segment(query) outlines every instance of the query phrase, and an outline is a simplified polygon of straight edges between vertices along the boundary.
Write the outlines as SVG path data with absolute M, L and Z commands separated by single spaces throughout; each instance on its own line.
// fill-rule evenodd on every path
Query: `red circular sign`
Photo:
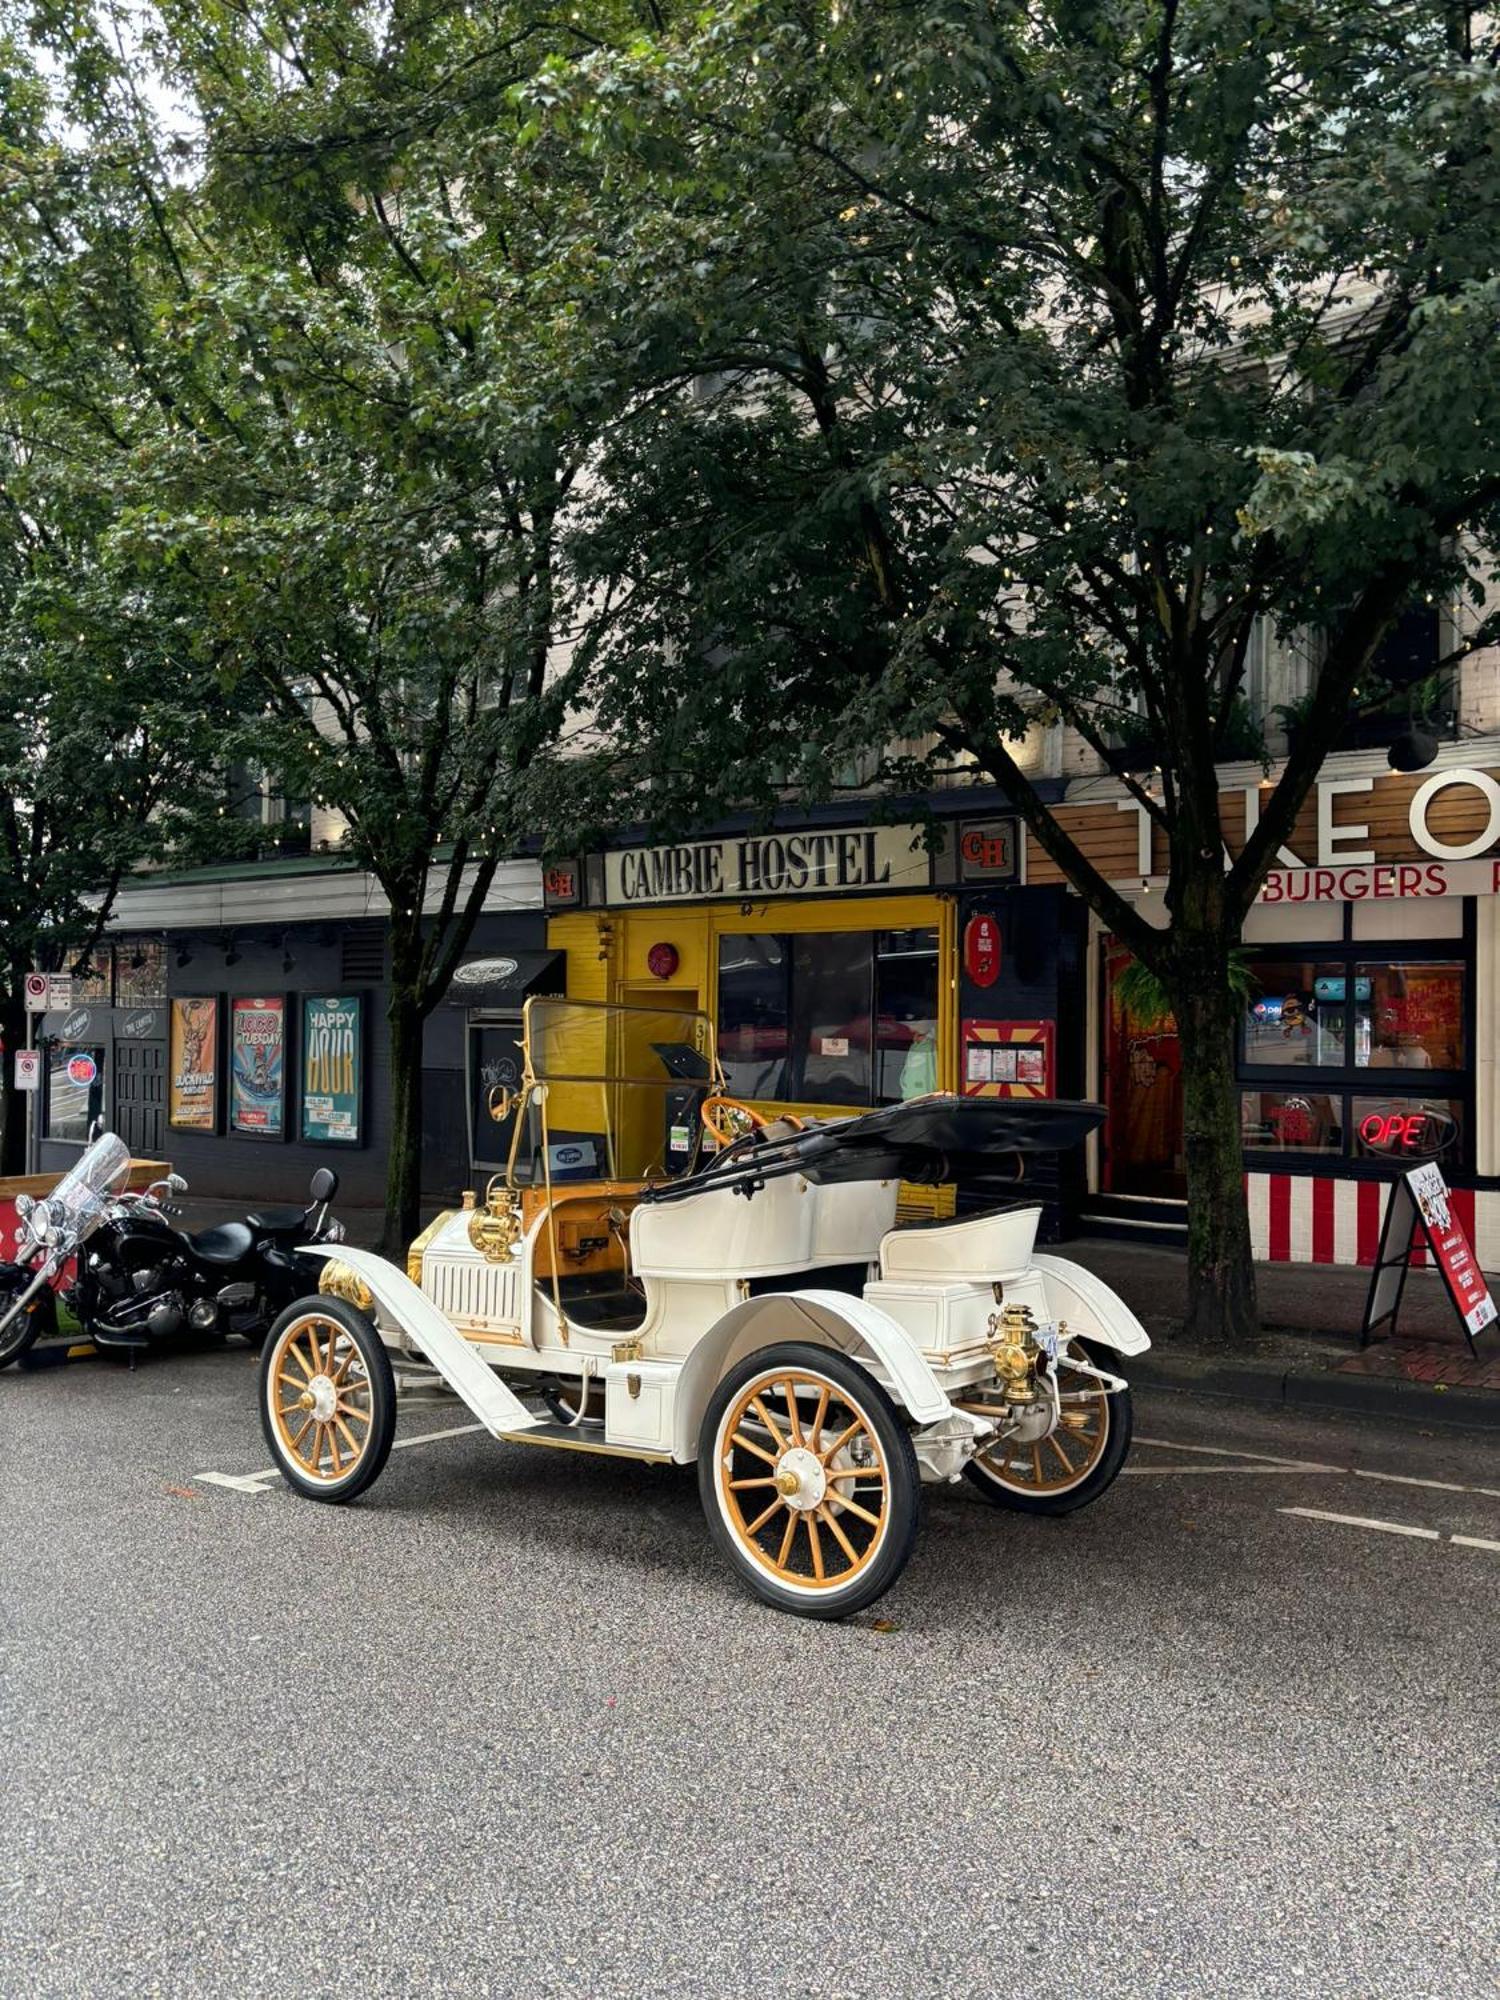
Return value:
M 93 1057 L 85 1054 L 78 1054 L 71 1057 L 66 1066 L 66 1072 L 69 1082 L 81 1087 L 94 1083 L 98 1074 L 98 1065 Z
M 979 913 L 970 918 L 964 932 L 964 963 L 969 980 L 981 987 L 991 987 L 998 978 L 1001 966 L 1001 933 L 997 919 L 989 913 Z
M 680 963 L 680 955 L 674 944 L 660 941 L 649 948 L 646 959 L 647 967 L 653 976 L 662 979 L 670 978 L 676 971 Z

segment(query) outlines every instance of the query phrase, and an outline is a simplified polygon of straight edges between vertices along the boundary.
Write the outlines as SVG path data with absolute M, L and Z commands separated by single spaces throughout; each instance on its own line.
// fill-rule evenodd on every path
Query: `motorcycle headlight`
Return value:
M 56 1240 L 62 1219 L 52 1203 L 44 1199 L 36 1202 L 28 1219 L 28 1224 L 32 1237 L 40 1244 L 49 1245 Z

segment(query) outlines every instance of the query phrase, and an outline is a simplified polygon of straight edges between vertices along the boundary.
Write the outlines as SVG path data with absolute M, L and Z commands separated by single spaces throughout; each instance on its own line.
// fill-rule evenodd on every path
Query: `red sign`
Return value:
M 1394 1108 L 1372 1111 L 1361 1118 L 1357 1129 L 1361 1143 L 1368 1151 L 1399 1157 L 1418 1158 L 1439 1156 L 1456 1136 L 1456 1124 L 1451 1114 L 1424 1105 L 1413 1108 Z
M 1430 1162 L 1407 1173 L 1404 1178 L 1414 1200 L 1431 1251 L 1469 1338 L 1497 1319 L 1497 1310 L 1483 1272 L 1478 1267 L 1464 1230 L 1454 1214 L 1449 1190 L 1439 1167 Z
M 669 979 L 677 970 L 680 963 L 680 955 L 675 945 L 668 942 L 658 942 L 649 948 L 646 961 L 648 969 L 653 976 L 660 979 Z
M 1001 933 L 997 918 L 987 913 L 979 913 L 970 918 L 964 932 L 964 959 L 967 976 L 975 984 L 986 989 L 995 984 L 1001 969 Z
M 70 1058 L 66 1065 L 66 1074 L 69 1081 L 79 1087 L 90 1085 L 96 1080 L 98 1073 L 97 1063 L 93 1057 L 85 1054 L 79 1054 Z

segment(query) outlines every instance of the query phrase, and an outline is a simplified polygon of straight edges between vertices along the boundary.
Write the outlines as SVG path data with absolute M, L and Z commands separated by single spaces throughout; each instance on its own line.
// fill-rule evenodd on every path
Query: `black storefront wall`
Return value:
M 1061 1098 L 1081 1098 L 1084 1088 L 1086 908 L 1061 886 L 994 886 L 960 890 L 958 913 L 959 964 L 960 1088 L 965 1074 L 963 1023 L 1051 1024 L 1054 1091 Z M 1028 1156 L 1025 1184 L 1019 1189 L 972 1186 L 958 1191 L 961 1214 L 1024 1194 L 1044 1202 L 1041 1236 L 1049 1242 L 1069 1233 L 1087 1182 L 1082 1147 L 1067 1156 Z M 965 947 L 972 919 L 989 916 L 999 934 L 999 968 L 991 984 L 982 984 L 970 975 Z
M 96 1107 L 140 1150 L 166 1160 L 188 1179 L 193 1197 L 250 1202 L 297 1199 L 319 1165 L 332 1165 L 341 1176 L 341 1199 L 352 1206 L 379 1206 L 384 1196 L 389 1132 L 389 1043 L 384 952 L 368 954 L 369 924 L 361 925 L 363 977 L 353 976 L 345 947 L 347 925 L 280 926 L 264 935 L 243 924 L 235 932 L 236 963 L 226 966 L 221 950 L 190 937 L 188 964 L 178 965 L 179 941 L 168 931 L 168 997 L 216 996 L 221 999 L 218 1093 L 220 1130 L 212 1135 L 167 1126 L 167 1008 L 90 1008 L 82 1036 L 65 1015 L 46 1017 L 43 1038 L 68 1032 L 69 1044 L 99 1049 L 104 1073 Z M 304 994 L 364 995 L 362 1137 L 358 1145 L 305 1143 L 300 1139 L 301 1015 Z M 287 998 L 286 1138 L 274 1140 L 228 1131 L 227 1005 L 234 998 L 266 995 Z M 423 1184 L 434 1194 L 446 1195 L 464 1184 L 469 1170 L 465 1101 L 465 1016 L 440 1006 L 429 1017 L 424 1036 Z M 469 953 L 535 950 L 545 944 L 545 918 L 540 911 L 481 917 Z M 78 1157 L 78 1145 L 42 1138 L 39 1155 L 41 1172 L 62 1172 Z

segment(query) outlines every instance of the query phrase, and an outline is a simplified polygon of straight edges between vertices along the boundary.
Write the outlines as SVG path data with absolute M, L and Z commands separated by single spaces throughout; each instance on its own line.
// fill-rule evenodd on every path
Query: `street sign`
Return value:
M 25 1010 L 29 1013 L 42 1013 L 71 1009 L 75 1003 L 75 980 L 67 974 L 33 972 L 26 975 L 24 985 Z
M 15 1051 L 14 1083 L 17 1090 L 35 1092 L 40 1088 L 41 1066 L 41 1051 L 33 1049 L 23 1049 Z
M 1463 1228 L 1453 1211 L 1452 1198 L 1438 1163 L 1429 1160 L 1405 1173 L 1392 1187 L 1366 1308 L 1361 1344 L 1367 1344 L 1381 1325 L 1394 1332 L 1415 1234 L 1419 1228 L 1463 1328 L 1470 1351 L 1474 1352 L 1474 1336 L 1500 1316 Z

